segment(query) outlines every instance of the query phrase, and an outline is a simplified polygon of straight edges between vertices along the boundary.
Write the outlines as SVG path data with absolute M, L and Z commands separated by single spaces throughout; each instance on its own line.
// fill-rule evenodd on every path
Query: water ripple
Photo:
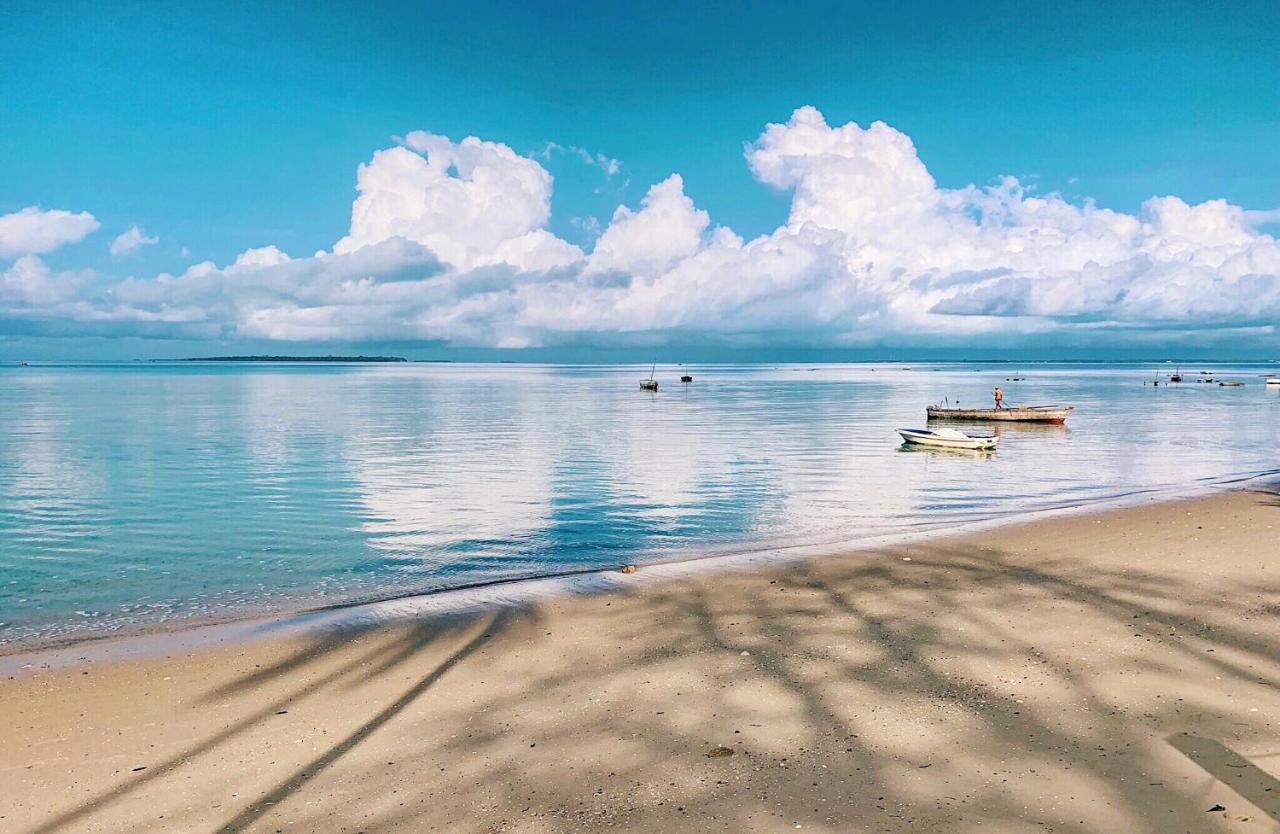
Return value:
M 0 644 L 83 636 L 173 619 L 197 620 L 407 594 L 490 581 L 727 552 L 769 544 L 847 542 L 892 531 L 985 518 L 1179 485 L 1272 467 L 1280 429 L 1280 396 L 1255 383 L 1239 390 L 1192 384 L 1154 389 L 1140 384 L 1164 368 L 1072 365 L 1019 369 L 968 364 L 938 366 L 718 366 L 693 369 L 693 385 L 676 381 L 683 368 L 660 369 L 661 393 L 643 394 L 635 383 L 648 367 L 131 365 L 0 368 Z M 969 455 L 899 450 L 893 428 L 922 424 L 924 404 L 943 399 L 983 403 L 996 383 L 1011 401 L 1076 403 L 1070 427 L 1003 427 L 997 454 Z M 1262 368 L 1214 368 L 1215 375 L 1253 379 Z

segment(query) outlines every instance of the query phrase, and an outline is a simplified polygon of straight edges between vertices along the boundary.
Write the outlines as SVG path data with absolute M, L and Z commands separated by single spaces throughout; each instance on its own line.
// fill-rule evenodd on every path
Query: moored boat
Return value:
M 906 443 L 916 445 L 952 449 L 983 450 L 995 449 L 1000 439 L 995 436 L 975 436 L 953 429 L 942 428 L 937 430 L 901 429 L 896 430 Z
M 927 407 L 927 417 L 931 420 L 952 420 L 1053 423 L 1059 424 L 1064 423 L 1068 415 L 1073 412 L 1075 406 L 1022 406 L 997 408 L 967 409 L 935 405 Z
M 644 391 L 655 392 L 659 390 L 659 385 L 654 376 L 654 372 L 656 369 L 656 363 L 651 369 L 651 373 L 649 378 L 640 380 L 639 384 L 640 390 Z
M 1280 377 L 1267 377 L 1265 380 L 1265 385 L 1272 386 L 1280 386 Z

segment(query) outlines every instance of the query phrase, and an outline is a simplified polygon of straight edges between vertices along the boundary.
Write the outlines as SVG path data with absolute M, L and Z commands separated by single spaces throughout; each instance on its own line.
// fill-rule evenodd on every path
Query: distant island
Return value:
M 239 355 L 235 356 L 199 357 L 185 358 L 177 361 L 192 362 L 317 362 L 340 363 L 383 363 L 406 362 L 406 358 L 400 357 L 376 356 L 293 356 L 271 355 Z

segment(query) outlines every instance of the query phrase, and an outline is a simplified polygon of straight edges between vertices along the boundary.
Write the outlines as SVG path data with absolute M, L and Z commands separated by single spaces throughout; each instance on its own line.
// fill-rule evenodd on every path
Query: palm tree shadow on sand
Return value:
M 98 813 L 181 790 L 193 806 L 227 808 L 217 832 L 308 830 L 554 831 L 569 827 L 659 830 L 771 830 L 798 825 L 810 830 L 956 830 L 981 822 L 983 830 L 1097 831 L 1110 825 L 1133 831 L 1216 830 L 1227 821 L 1205 811 L 1216 779 L 1280 822 L 1272 775 L 1235 748 L 1278 741 L 1269 716 L 1280 710 L 1280 580 L 1257 580 L 1243 586 L 1194 583 L 1161 571 L 1044 561 L 982 547 L 919 544 L 858 559 L 819 560 L 752 576 L 730 575 L 575 601 L 562 600 L 368 633 L 328 633 L 272 665 L 211 688 L 196 712 L 225 704 L 226 723 L 102 794 L 62 810 L 36 833 L 93 825 Z M 226 785 L 185 781 L 184 766 L 252 745 L 283 709 L 341 704 L 342 719 L 304 764 L 230 793 Z M 1225 684 L 1245 688 L 1251 698 L 1220 698 Z M 1280 508 L 1275 494 L 1258 500 Z

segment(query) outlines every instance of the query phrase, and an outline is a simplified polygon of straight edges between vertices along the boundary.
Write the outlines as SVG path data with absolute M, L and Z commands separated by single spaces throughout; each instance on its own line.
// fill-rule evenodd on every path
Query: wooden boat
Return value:
M 944 428 L 935 431 L 918 429 L 896 429 L 897 433 L 909 444 L 939 448 L 977 450 L 988 450 L 995 449 L 1000 439 L 995 436 L 975 436 L 953 429 Z
M 931 420 L 953 420 L 1050 423 L 1062 424 L 1074 410 L 1074 406 L 1023 406 L 1000 408 L 967 409 L 947 407 L 937 405 L 927 407 L 927 417 Z
M 640 380 L 640 390 L 654 392 L 658 391 L 659 385 L 654 376 L 654 371 L 657 369 L 655 364 L 651 370 L 651 374 L 649 378 Z

